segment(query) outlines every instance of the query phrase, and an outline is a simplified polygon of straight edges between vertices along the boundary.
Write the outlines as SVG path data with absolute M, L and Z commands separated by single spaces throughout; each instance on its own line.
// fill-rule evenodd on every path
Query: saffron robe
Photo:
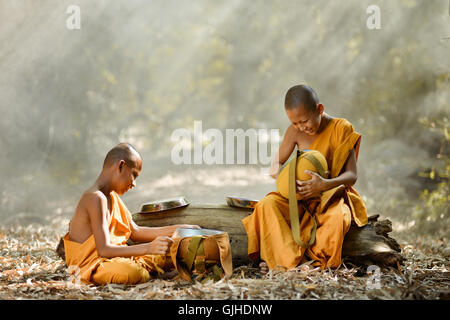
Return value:
M 66 259 L 66 263 L 70 271 L 74 274 L 75 280 L 80 280 L 84 283 L 101 285 L 109 283 L 126 284 L 134 284 L 148 281 L 150 278 L 150 273 L 157 272 L 162 274 L 166 270 L 172 269 L 173 265 L 169 256 L 161 255 L 147 255 L 128 258 L 122 257 L 115 257 L 110 259 L 99 257 L 95 243 L 95 239 L 93 234 L 82 243 L 74 242 L 69 239 L 69 232 L 64 237 L 64 243 Z M 131 214 L 122 201 L 117 193 L 113 191 L 110 194 L 112 202 L 110 219 L 108 220 L 111 244 L 126 246 L 131 233 L 130 225 L 132 218 Z
M 353 187 L 345 187 L 342 193 L 337 197 L 325 208 L 316 204 L 317 200 L 311 200 L 309 204 L 316 218 L 317 224 L 316 239 L 313 245 L 306 249 L 298 245 L 293 238 L 290 225 L 289 201 L 278 192 L 271 192 L 258 202 L 252 214 L 242 220 L 244 226 L 248 236 L 248 254 L 251 259 L 255 260 L 259 257 L 266 262 L 269 269 L 281 268 L 286 269 L 294 268 L 307 257 L 313 260 L 312 266 L 318 266 L 322 269 L 329 268 L 337 268 L 341 263 L 341 255 L 344 238 L 352 222 L 359 226 L 367 225 L 367 211 L 362 198 Z M 320 151 L 326 158 L 330 174 L 329 178 L 335 178 L 341 173 L 352 149 L 354 149 L 357 160 L 361 139 L 361 135 L 355 131 L 351 123 L 342 118 L 333 118 L 310 146 L 309 149 Z M 303 206 L 299 205 L 300 238 L 307 243 L 313 227 L 313 221 L 309 214 L 304 212 Z

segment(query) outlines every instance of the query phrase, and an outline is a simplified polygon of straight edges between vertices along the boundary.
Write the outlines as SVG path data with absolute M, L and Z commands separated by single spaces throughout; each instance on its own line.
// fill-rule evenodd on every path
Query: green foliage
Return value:
M 447 117 L 431 119 L 427 117 L 420 118 L 420 123 L 434 133 L 439 137 L 440 145 L 436 156 L 437 162 L 426 171 L 421 172 L 420 176 L 433 182 L 435 186 L 432 190 L 427 189 L 423 190 L 420 195 L 420 201 L 415 208 L 413 216 L 419 221 L 418 227 L 422 227 L 427 224 L 429 230 L 440 226 L 447 227 L 450 220 L 450 170 L 449 143 L 450 139 L 449 132 L 450 125 Z
M 438 184 L 437 188 L 430 192 L 427 188 L 423 191 L 420 197 L 422 201 L 421 203 L 417 205 L 415 215 L 419 220 L 433 221 L 437 221 L 439 219 L 444 219 L 448 220 L 450 211 L 450 190 L 448 182 L 443 182 Z

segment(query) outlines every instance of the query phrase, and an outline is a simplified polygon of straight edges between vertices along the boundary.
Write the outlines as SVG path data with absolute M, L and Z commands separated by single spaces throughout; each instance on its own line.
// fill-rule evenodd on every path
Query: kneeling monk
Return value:
M 172 242 L 171 237 L 177 227 L 200 228 L 192 225 L 177 225 L 162 227 L 140 227 L 135 224 L 130 213 L 118 195 L 123 194 L 136 185 L 135 181 L 142 169 L 142 160 L 140 155 L 130 144 L 121 143 L 109 151 L 104 161 L 103 168 L 94 185 L 84 192 L 79 202 L 69 226 L 69 231 L 64 237 L 66 264 L 85 284 L 96 284 L 100 285 L 109 283 L 128 284 L 134 284 L 148 281 L 151 273 L 161 274 L 174 268 L 170 258 L 167 254 Z M 133 241 L 145 243 L 129 246 L 125 243 L 130 237 Z
M 316 220 L 317 226 L 314 243 L 308 247 L 301 246 L 294 240 L 291 230 L 289 201 L 278 192 L 271 192 L 258 202 L 253 213 L 242 220 L 248 236 L 248 253 L 250 258 L 255 260 L 259 258 L 264 261 L 260 264 L 262 272 L 279 267 L 286 269 L 294 268 L 308 258 L 314 260 L 313 265 L 324 268 L 337 268 L 341 263 L 341 254 L 344 237 L 352 222 L 359 226 L 367 224 L 367 214 L 365 205 L 361 197 L 353 187 L 357 179 L 357 170 L 356 165 L 361 137 L 347 120 L 340 118 L 334 118 L 324 112 L 324 108 L 313 89 L 305 85 L 297 85 L 288 90 L 285 99 L 285 111 L 291 123 L 286 132 L 279 150 L 271 166 L 270 173 L 273 178 L 277 177 L 281 167 L 288 159 L 296 147 L 300 150 L 310 149 L 319 151 L 326 157 L 329 173 L 328 179 L 314 172 L 304 171 L 312 176 L 310 180 L 296 181 L 297 191 L 302 199 L 306 199 L 307 206 L 298 205 L 300 232 L 300 239 L 307 244 L 315 223 L 312 216 L 304 213 L 307 207 Z M 331 200 L 329 199 L 327 207 L 322 207 L 320 199 L 325 191 L 333 191 L 333 189 L 339 190 Z

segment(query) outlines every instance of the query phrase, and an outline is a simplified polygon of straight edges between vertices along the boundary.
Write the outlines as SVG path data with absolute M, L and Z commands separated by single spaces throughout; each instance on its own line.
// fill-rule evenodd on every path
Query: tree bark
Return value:
M 235 266 L 251 263 L 247 253 L 247 236 L 241 220 L 251 214 L 253 210 L 230 207 L 226 205 L 208 204 L 192 204 L 187 207 L 158 213 L 150 213 L 146 214 L 138 213 L 133 214 L 133 219 L 138 225 L 154 227 L 177 224 L 195 224 L 204 228 L 221 230 L 227 232 L 229 236 L 234 267 Z M 370 217 L 367 225 L 363 227 L 358 227 L 352 224 L 351 228 L 345 236 L 342 253 L 343 261 L 360 266 L 376 265 L 382 267 L 396 267 L 403 262 L 404 258 L 400 253 L 401 249 L 396 240 L 388 236 L 388 233 L 392 231 L 391 222 L 387 220 L 378 221 L 379 214 Z
M 345 237 L 343 245 L 342 255 L 344 260 L 357 265 L 369 266 L 370 265 L 377 265 L 381 267 L 396 267 L 404 262 L 405 258 L 401 254 L 401 248 L 397 241 L 387 234 L 392 231 L 392 223 L 389 219 L 378 221 L 379 215 L 378 215 L 369 216 L 367 225 L 363 227 L 359 227 L 352 225 Z

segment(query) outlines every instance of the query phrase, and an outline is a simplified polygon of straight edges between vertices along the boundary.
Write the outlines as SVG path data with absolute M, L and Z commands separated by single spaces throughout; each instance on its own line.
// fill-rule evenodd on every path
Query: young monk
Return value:
M 138 152 L 128 143 L 120 143 L 107 153 L 101 173 L 93 185 L 83 193 L 69 226 L 69 231 L 64 238 L 66 264 L 83 283 L 101 285 L 109 283 L 128 284 L 134 284 L 148 281 L 151 273 L 163 274 L 173 268 L 170 256 L 166 256 L 172 242 L 171 236 L 178 227 L 193 228 L 200 228 L 194 225 L 177 225 L 153 228 L 137 226 L 132 219 L 131 215 L 119 196 L 136 186 L 136 180 L 142 170 L 142 159 Z M 129 247 L 126 243 L 129 238 L 136 242 L 145 242 Z
M 307 249 L 300 246 L 294 241 L 290 226 L 289 201 L 278 192 L 271 192 L 257 204 L 253 213 L 242 220 L 248 236 L 248 254 L 253 260 L 261 259 L 260 268 L 263 275 L 269 269 L 280 267 L 284 269 L 294 268 L 308 258 L 315 261 L 311 265 L 323 268 L 337 268 L 341 263 L 341 254 L 344 237 L 352 222 L 359 226 L 364 226 L 367 222 L 367 214 L 365 205 L 361 197 L 353 187 L 357 179 L 357 161 L 361 137 L 354 129 L 350 122 L 342 118 L 335 118 L 327 114 L 313 89 L 306 85 L 297 85 L 287 91 L 285 99 L 285 111 L 291 123 L 286 132 L 278 152 L 271 165 L 270 173 L 272 177 L 276 178 L 282 166 L 289 158 L 295 148 L 318 150 L 325 156 L 330 174 L 328 178 L 323 178 L 317 173 L 306 170 L 312 179 L 305 181 L 296 180 L 297 192 L 308 201 L 310 209 L 315 216 L 317 222 L 316 241 Z M 313 226 L 313 221 L 309 214 L 304 214 L 304 209 L 299 204 L 300 238 L 307 243 Z M 342 185 L 346 187 L 323 213 L 317 202 L 322 193 Z

